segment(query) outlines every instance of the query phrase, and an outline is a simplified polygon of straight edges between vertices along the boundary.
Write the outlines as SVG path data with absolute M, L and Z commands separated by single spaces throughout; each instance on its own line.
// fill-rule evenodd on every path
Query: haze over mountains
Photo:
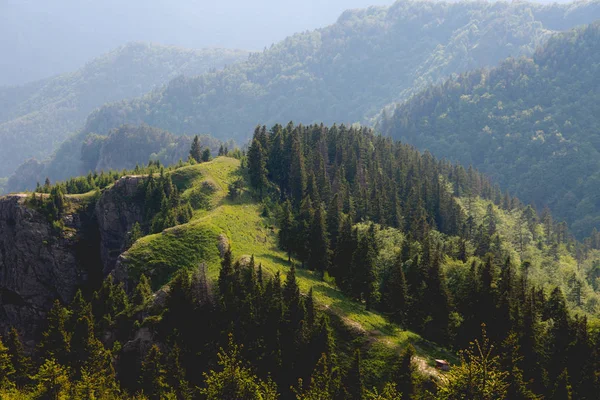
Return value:
M 16 87 L 0 87 L 0 138 L 3 144 L 0 148 L 0 177 L 11 175 L 19 165 L 29 158 L 44 160 L 71 134 L 79 130 L 90 112 L 105 103 L 139 96 L 166 83 L 175 77 L 182 75 L 195 75 L 246 59 L 248 55 L 246 51 L 217 49 L 192 50 L 141 43 L 132 43 L 120 47 L 91 61 L 77 71 Z
M 326 1 L 308 0 L 264 0 L 259 3 L 240 0 L 201 1 L 195 0 L 154 0 L 150 1 L 130 0 L 125 2 L 116 0 L 93 1 L 59 0 L 50 2 L 38 0 L 2 0 L 0 7 L 0 86 L 21 84 L 75 70 L 89 60 L 131 41 L 151 42 L 195 49 L 204 48 L 235 48 L 255 51 L 260 50 L 297 32 L 313 29 L 334 23 L 338 16 L 346 9 L 391 4 L 393 0 L 330 0 Z
M 18 86 L 0 87 L 0 188 L 16 193 L 0 196 L 0 399 L 195 400 L 457 400 L 598 400 L 600 379 L 600 0 L 548 5 L 523 2 L 443 2 L 400 0 L 390 6 L 344 11 L 333 25 L 299 32 L 261 51 L 218 49 L 195 50 L 136 42 L 118 48 L 72 72 Z M 239 40 L 251 41 L 300 25 L 313 2 L 287 4 L 271 0 L 210 2 L 72 2 L 42 4 L 3 2 L 30 19 L 32 29 L 20 30 L 22 19 L 10 20 L 6 45 L 40 57 L 60 58 L 65 49 L 87 41 L 86 52 L 128 34 L 203 42 L 255 30 Z M 315 23 L 343 2 L 319 3 Z M 35 46 L 56 39 L 48 54 Z M 7 179 L 1 175 L 32 155 Z M 192 35 L 209 28 L 213 37 Z M 22 75 L 49 69 L 36 66 Z

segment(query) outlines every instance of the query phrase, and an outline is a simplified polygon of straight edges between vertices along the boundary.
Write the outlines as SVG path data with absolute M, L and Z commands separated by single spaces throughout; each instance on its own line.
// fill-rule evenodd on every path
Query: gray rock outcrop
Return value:
M 87 279 L 87 272 L 78 266 L 77 255 L 78 231 L 82 225 L 78 215 L 69 215 L 62 219 L 66 229 L 62 230 L 52 226 L 44 215 L 26 205 L 26 195 L 12 195 L 0 198 L 0 330 L 4 331 L 12 326 L 18 327 L 26 338 L 31 338 L 56 298 L 66 303 L 72 299 L 77 289 Z
M 138 193 L 138 187 L 143 182 L 144 176 L 126 176 L 117 181 L 114 186 L 105 191 L 96 205 L 96 213 L 100 236 L 100 254 L 103 265 L 103 271 L 105 276 L 113 270 L 120 255 L 125 249 L 129 235 L 135 223 L 143 221 L 143 205 L 134 199 Z

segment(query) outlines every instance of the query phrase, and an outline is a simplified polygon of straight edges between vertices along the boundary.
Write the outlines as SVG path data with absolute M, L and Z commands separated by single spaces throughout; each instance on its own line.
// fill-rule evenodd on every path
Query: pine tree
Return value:
M 156 344 L 150 348 L 143 361 L 141 368 L 140 385 L 144 394 L 148 397 L 149 400 L 161 400 L 172 391 L 168 384 L 166 378 L 166 371 L 162 363 L 162 352 Z
M 234 303 L 235 291 L 234 286 L 237 279 L 233 264 L 233 257 L 230 246 L 224 254 L 221 264 L 221 269 L 219 274 L 218 283 L 219 291 L 223 304 L 226 308 L 231 307 Z
M 363 399 L 365 393 L 365 389 L 363 379 L 361 367 L 361 354 L 358 348 L 354 353 L 354 357 L 351 365 L 344 378 L 343 383 L 348 395 L 347 399 L 359 400 Z
M 202 161 L 202 149 L 200 144 L 198 135 L 196 135 L 193 140 L 190 150 L 189 155 L 190 153 L 190 157 L 198 163 Z
M 69 370 L 65 367 L 61 365 L 52 358 L 47 358 L 40 367 L 37 373 L 33 378 L 36 383 L 35 396 L 39 399 L 65 400 L 70 398 L 71 383 L 69 377 Z
M 202 162 L 207 162 L 211 160 L 212 159 L 211 152 L 209 148 L 205 148 L 202 152 L 201 159 Z
M 248 151 L 248 166 L 250 178 L 250 182 L 253 188 L 257 190 L 261 199 L 263 198 L 264 192 L 268 184 L 266 164 L 266 154 L 259 140 L 255 138 L 252 143 Z
M 330 254 L 329 241 L 325 219 L 325 211 L 322 205 L 317 205 L 314 213 L 310 231 L 309 240 L 310 253 L 309 254 L 308 265 L 309 269 L 318 271 L 322 278 L 329 267 L 330 259 Z
M 191 400 L 193 397 L 193 393 L 186 378 L 186 372 L 182 365 L 182 360 L 181 349 L 176 343 L 169 353 L 167 359 L 167 384 L 173 388 L 173 392 L 177 400 Z
M 508 399 L 523 400 L 534 400 L 538 398 L 529 388 L 525 381 L 521 365 L 523 358 L 520 353 L 518 341 L 518 335 L 514 332 L 510 332 L 502 344 L 502 357 L 501 361 L 503 369 L 508 372 L 507 383 L 508 383 L 507 396 Z
M 416 354 L 414 347 L 410 343 L 404 350 L 400 356 L 397 363 L 394 367 L 393 371 L 394 381 L 396 383 L 398 391 L 410 400 L 415 392 L 415 380 L 416 368 L 413 360 Z
M 342 211 L 342 203 L 340 200 L 339 193 L 335 193 L 329 205 L 327 213 L 327 223 L 328 233 L 330 241 L 330 248 L 333 249 L 337 248 L 338 238 L 341 234 L 342 224 L 342 220 L 343 216 Z
M 66 363 L 68 355 L 70 351 L 70 336 L 66 329 L 66 326 L 69 315 L 67 310 L 56 300 L 53 305 L 46 318 L 47 324 L 47 329 L 43 332 L 39 347 L 39 352 L 41 357 L 45 359 L 54 359 L 62 364 Z
M 280 221 L 280 229 L 278 237 L 279 245 L 281 249 L 287 252 L 288 256 L 288 262 L 291 261 L 291 257 L 294 246 L 294 222 L 292 206 L 288 199 L 283 205 L 282 210 Z
M 382 284 L 381 293 L 381 308 L 388 312 L 392 320 L 402 325 L 406 325 L 406 316 L 408 309 L 408 289 L 403 267 L 402 256 L 399 254 L 396 258 L 395 262 L 390 268 L 387 278 Z
M 151 297 L 153 293 L 151 287 L 150 282 L 146 276 L 142 274 L 139 279 L 139 281 L 135 288 L 134 293 L 132 297 L 132 304 L 137 307 L 141 307 L 147 304 Z
M 508 388 L 507 378 L 508 374 L 500 369 L 500 361 L 498 356 L 493 355 L 494 347 L 490 342 L 485 333 L 485 325 L 483 325 L 482 339 L 472 343 L 469 348 L 460 353 L 460 364 L 452 367 L 446 375 L 448 381 L 438 386 L 437 399 L 441 400 L 468 399 L 479 399 L 484 400 L 501 399 L 505 399 Z
M 314 212 L 313 203 L 310 197 L 306 196 L 301 203 L 300 210 L 295 227 L 294 238 L 293 240 L 295 244 L 295 252 L 302 263 L 302 267 L 304 267 L 306 262 L 310 259 L 311 248 L 310 244 L 311 224 L 314 219 Z
M 201 394 L 208 400 L 235 400 L 239 399 L 256 400 L 274 400 L 278 398 L 277 387 L 270 379 L 266 382 L 261 380 L 251 372 L 249 368 L 245 366 L 240 354 L 240 349 L 233 341 L 232 334 L 229 337 L 229 345 L 227 350 L 221 349 L 218 355 L 218 359 L 219 371 L 212 370 L 208 373 L 204 373 L 205 381 L 205 387 L 200 390 Z
M 305 171 L 304 158 L 301 147 L 299 136 L 296 132 L 291 134 L 291 142 L 289 172 L 289 193 L 295 205 L 299 205 L 304 198 L 306 187 L 306 175 Z
M 299 287 L 297 282 L 295 273 L 296 273 L 295 267 L 292 263 L 292 265 L 284 283 L 282 294 L 283 294 L 283 302 L 285 309 L 285 318 L 292 328 L 296 329 L 300 326 L 300 322 L 304 319 L 304 308 L 301 300 Z
M 432 258 L 426 280 L 428 312 L 430 319 L 425 327 L 426 332 L 428 337 L 437 342 L 443 344 L 448 343 L 450 336 L 449 328 L 451 308 L 450 296 L 447 289 L 444 275 L 441 268 L 441 263 L 440 256 L 438 251 L 433 251 Z
M 15 370 L 14 363 L 13 365 L 11 354 L 8 347 L 6 347 L 0 338 L 0 389 L 8 389 L 14 386 L 13 379 L 14 381 Z
M 572 400 L 573 398 L 572 388 L 569 377 L 568 371 L 565 368 L 558 377 L 556 381 L 553 393 L 551 399 L 554 400 Z
M 296 399 L 301 400 L 328 400 L 334 398 L 335 390 L 335 383 L 332 374 L 332 369 L 328 363 L 328 359 L 326 354 L 322 354 L 313 371 L 308 388 L 305 389 L 303 383 L 302 379 L 299 379 L 297 388 L 292 388 L 296 395 Z
M 10 357 L 10 361 L 14 368 L 15 372 L 12 378 L 18 388 L 27 385 L 30 381 L 30 377 L 33 371 L 33 367 L 32 360 L 25 354 L 24 347 L 17 330 L 14 327 L 10 329 L 6 345 L 8 349 L 8 353 Z
M 354 297 L 358 299 L 365 299 L 367 311 L 376 303 L 376 286 L 377 278 L 375 270 L 375 260 L 376 254 L 375 249 L 374 238 L 369 234 L 363 234 L 358 243 L 353 255 L 352 264 L 352 292 Z

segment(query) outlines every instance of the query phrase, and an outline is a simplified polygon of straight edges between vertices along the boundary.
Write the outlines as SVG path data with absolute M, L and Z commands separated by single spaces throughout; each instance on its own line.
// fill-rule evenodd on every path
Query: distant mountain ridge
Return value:
M 144 123 L 180 134 L 188 132 L 208 132 L 219 138 L 247 139 L 257 121 L 265 121 L 267 125 L 280 121 L 339 123 L 368 122 L 388 104 L 408 98 L 411 94 L 453 74 L 497 63 L 509 56 L 530 55 L 555 32 L 590 22 L 600 17 L 600 1 L 545 5 L 522 2 L 505 3 L 469 2 L 450 3 L 401 0 L 391 6 L 345 11 L 335 24 L 325 28 L 294 35 L 261 53 L 252 55 L 247 62 L 231 66 L 224 70 L 190 78 L 179 78 L 143 97 L 102 107 L 89 117 L 85 128 L 87 132 L 103 133 L 124 123 L 137 124 Z
M 555 216 L 570 223 L 575 234 L 582 238 L 600 227 L 600 78 L 600 21 L 589 26 L 556 36 L 536 52 L 532 59 L 509 59 L 497 68 L 472 72 L 425 90 L 397 108 L 394 115 L 380 125 L 383 131 L 394 138 L 410 143 L 423 150 L 427 149 L 437 156 L 459 161 L 464 165 L 471 164 L 525 201 L 534 203 L 540 208 L 549 206 Z
M 87 115 L 96 108 L 107 102 L 136 97 L 164 84 L 175 77 L 182 75 L 195 75 L 246 59 L 248 53 L 240 50 L 209 49 L 193 50 L 143 43 L 130 43 L 93 60 L 77 71 L 16 87 L 0 87 L 0 139 L 3 144 L 0 148 L 0 177 L 10 175 L 19 164 L 32 157 L 43 159 L 47 157 L 71 134 L 81 128 Z

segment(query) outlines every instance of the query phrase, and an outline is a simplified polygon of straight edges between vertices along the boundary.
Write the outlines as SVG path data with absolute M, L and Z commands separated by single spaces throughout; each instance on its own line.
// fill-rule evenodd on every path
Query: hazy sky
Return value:
M 223 47 L 259 50 L 294 33 L 332 24 L 345 9 L 391 4 L 392 0 L 142 0 L 0 0 L 0 85 L 17 84 L 76 69 L 91 58 L 131 41 L 147 41 L 193 48 L 210 47 Z

